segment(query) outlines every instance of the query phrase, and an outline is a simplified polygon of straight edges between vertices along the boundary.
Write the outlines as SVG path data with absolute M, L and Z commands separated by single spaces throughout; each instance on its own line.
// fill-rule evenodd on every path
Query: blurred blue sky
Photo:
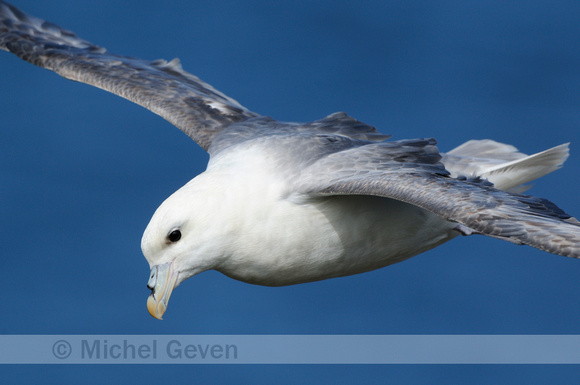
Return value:
M 174 293 L 163 322 L 150 318 L 145 306 L 149 268 L 140 251 L 140 237 L 152 213 L 166 197 L 206 167 L 207 155 L 176 128 L 143 108 L 95 88 L 65 80 L 2 52 L 0 56 L 0 266 L 2 273 L 1 334 L 580 334 L 580 262 L 485 237 L 463 237 L 407 261 L 372 273 L 289 287 L 269 288 L 240 283 L 212 271 L 186 281 Z M 255 111 L 281 120 L 308 121 L 342 110 L 396 138 L 435 137 L 444 152 L 470 139 L 489 138 L 514 145 L 527 154 L 570 141 L 572 154 L 564 168 L 538 181 L 530 193 L 548 198 L 570 213 L 580 217 L 578 198 L 580 161 L 580 2 L 573 1 L 167 1 L 20 0 L 14 4 L 29 13 L 56 23 L 117 54 L 151 59 L 180 57 L 184 68 Z M 19 366 L 2 369 L 3 381 L 65 383 L 83 377 L 86 383 L 120 382 L 273 383 L 433 383 L 571 383 L 580 380 L 580 368 L 573 366 L 405 366 L 52 366 Z

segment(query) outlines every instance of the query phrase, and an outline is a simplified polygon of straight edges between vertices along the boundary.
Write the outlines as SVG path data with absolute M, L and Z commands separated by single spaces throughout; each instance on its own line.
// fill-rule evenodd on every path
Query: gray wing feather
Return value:
M 376 128 L 347 115 L 345 112 L 337 112 L 319 120 L 308 123 L 302 124 L 295 130 L 298 132 L 314 132 L 318 134 L 329 134 L 342 136 L 357 140 L 380 142 L 389 139 L 392 135 L 383 134 L 377 131 Z
M 580 223 L 548 200 L 506 192 L 493 188 L 489 182 L 480 179 L 452 178 L 442 164 L 433 139 L 395 142 L 375 143 L 334 153 L 317 161 L 301 172 L 301 181 L 297 186 L 297 191 L 308 196 L 339 195 L 371 195 L 391 198 L 412 204 L 465 226 L 474 232 L 520 244 L 525 244 L 552 253 L 580 259 Z
M 273 139 L 284 143 L 279 152 L 294 155 L 295 153 L 287 149 L 300 142 L 300 160 L 293 156 L 295 162 L 299 162 L 310 158 L 317 159 L 330 153 L 360 145 L 360 142 L 378 142 L 386 140 L 392 136 L 379 133 L 376 128 L 359 121 L 342 112 L 337 112 L 319 120 L 307 123 L 287 122 L 276 121 L 270 117 L 262 116 L 231 125 L 216 136 L 209 150 L 211 156 L 233 145 L 239 145 L 246 141 L 266 141 Z M 276 143 L 270 143 L 275 148 Z
M 110 54 L 104 48 L 96 46 L 57 26 L 32 16 L 27 15 L 13 6 L 0 1 L 0 48 L 10 52 L 31 63 L 53 71 L 66 78 L 95 86 L 130 100 L 163 117 L 181 130 L 207 150 L 214 136 L 230 124 L 258 116 L 198 78 L 184 71 L 177 59 L 167 62 L 163 60 L 147 61 Z

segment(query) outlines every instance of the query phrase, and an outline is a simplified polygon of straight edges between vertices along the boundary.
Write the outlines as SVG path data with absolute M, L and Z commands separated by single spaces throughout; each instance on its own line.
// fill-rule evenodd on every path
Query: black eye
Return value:
M 168 240 L 173 243 L 174 243 L 180 240 L 181 238 L 181 231 L 179 230 L 172 230 L 168 236 Z

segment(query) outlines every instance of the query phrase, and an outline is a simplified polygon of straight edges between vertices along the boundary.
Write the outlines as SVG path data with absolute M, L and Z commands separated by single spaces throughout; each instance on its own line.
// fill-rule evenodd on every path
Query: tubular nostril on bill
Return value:
M 147 284 L 147 286 L 150 290 L 154 290 L 155 286 L 157 282 L 157 270 L 158 270 L 157 266 L 155 266 L 151 269 L 151 273 L 150 278 Z

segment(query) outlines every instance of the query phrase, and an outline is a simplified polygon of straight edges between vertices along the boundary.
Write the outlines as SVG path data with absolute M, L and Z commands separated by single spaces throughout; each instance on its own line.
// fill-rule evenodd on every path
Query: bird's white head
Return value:
M 219 208 L 217 202 L 218 198 L 207 189 L 212 187 L 201 174 L 173 194 L 157 209 L 144 232 L 141 245 L 142 251 L 151 268 L 151 273 L 148 285 L 152 292 L 147 302 L 148 310 L 153 317 L 161 319 L 167 307 L 169 298 L 173 290 L 182 282 L 188 278 L 202 272 L 216 267 L 224 253 L 223 249 L 224 243 L 221 238 L 225 229 L 214 221 L 219 218 Z

